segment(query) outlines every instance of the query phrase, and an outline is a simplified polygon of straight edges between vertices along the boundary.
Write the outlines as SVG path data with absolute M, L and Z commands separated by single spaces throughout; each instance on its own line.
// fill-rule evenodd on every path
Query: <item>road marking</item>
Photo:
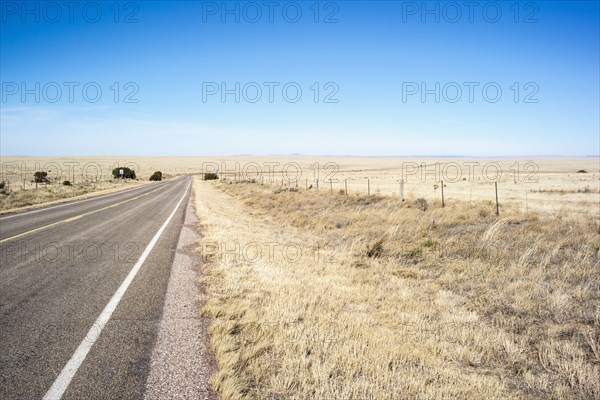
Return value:
M 0 216 L 0 221 L 13 218 L 41 212 L 58 208 L 60 208 L 91 201 L 96 200 L 109 198 L 109 197 L 128 193 L 129 192 L 146 188 L 150 187 L 150 184 L 149 184 L 121 190 L 116 192 L 98 195 L 83 199 L 77 200 L 68 200 L 64 203 L 41 208 L 28 211 L 20 212 L 17 211 L 15 214 Z
M 128 288 L 144 262 L 171 220 L 187 194 L 192 181 L 190 181 L 181 198 L 170 215 L 151 240 L 140 257 L 127 276 L 105 307 L 88 332 L 86 336 L 54 382 L 43 398 L 45 400 L 60 400 L 68 387 L 72 379 L 85 359 L 88 353 L 100 335 L 102 330 L 110 318 Z
M 123 204 L 133 200 L 135 200 L 150 194 L 161 189 L 167 185 L 162 186 L 138 196 L 99 209 L 94 210 L 68 218 L 40 227 L 19 234 L 0 240 L 0 244 L 1 243 L 34 233 L 57 225 L 73 221 L 92 214 Z
M 0 221 L 7 219 L 13 218 L 49 210 L 64 207 L 95 200 L 110 198 L 108 197 L 124 194 L 136 190 L 143 189 L 148 187 L 152 184 L 147 184 L 114 192 L 112 193 L 102 194 L 88 198 L 77 200 L 67 200 L 64 204 L 60 204 L 22 212 L 18 212 L 15 214 L 0 216 Z M 172 179 L 163 181 L 158 184 L 166 183 L 179 180 L 182 177 L 172 178 Z

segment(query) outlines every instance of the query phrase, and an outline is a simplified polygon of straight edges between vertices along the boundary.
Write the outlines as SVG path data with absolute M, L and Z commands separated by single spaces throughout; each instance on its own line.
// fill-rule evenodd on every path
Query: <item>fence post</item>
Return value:
M 403 178 L 400 182 L 400 196 L 401 202 L 404 202 L 404 183 Z
M 499 213 L 499 209 L 498 196 L 498 191 L 497 182 L 495 182 L 495 188 L 496 206 L 496 214 L 498 217 Z
M 319 179 L 317 179 L 316 182 L 316 188 L 318 192 L 319 190 Z
M 368 196 L 370 196 L 370 179 L 368 179 Z
M 346 177 L 344 181 L 345 187 L 345 193 L 346 197 L 348 194 L 347 185 L 347 181 Z
M 445 207 L 444 196 L 444 182 L 442 179 L 441 184 L 441 191 L 442 205 L 443 209 Z
M 308 188 L 308 180 L 306 177 L 305 186 L 305 190 L 309 189 Z
M 332 180 L 330 177 L 330 192 L 332 195 L 333 191 L 332 184 Z

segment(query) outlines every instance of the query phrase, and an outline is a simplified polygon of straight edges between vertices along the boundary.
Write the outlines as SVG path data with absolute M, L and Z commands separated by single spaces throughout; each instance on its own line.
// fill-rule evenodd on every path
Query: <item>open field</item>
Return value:
M 487 200 L 450 201 L 445 208 L 409 193 L 404 203 L 391 196 L 345 195 L 341 193 L 290 188 L 284 190 L 264 184 L 247 182 L 202 181 L 197 177 L 194 184 L 197 213 L 203 238 L 197 250 L 202 255 L 207 304 L 201 312 L 212 319 L 211 338 L 220 370 L 212 383 L 223 399 L 380 399 L 499 398 L 556 399 L 600 398 L 600 220 L 585 214 L 566 219 L 559 213 L 523 211 L 519 205 L 506 205 L 498 218 Z M 592 161 L 546 167 L 546 188 L 576 174 L 567 170 L 594 167 Z
M 76 185 L 66 186 L 58 184 L 50 185 L 39 184 L 38 190 L 34 188 L 25 190 L 21 189 L 12 190 L 11 189 L 0 194 L 0 215 L 9 213 L 37 208 L 61 203 L 74 200 L 80 200 L 96 196 L 133 188 L 145 184 L 152 183 L 132 180 L 125 180 L 121 181 L 91 182 L 84 182 Z
M 303 188 L 309 186 L 319 190 L 334 191 L 346 190 L 353 194 L 372 194 L 400 196 L 402 181 L 404 196 L 422 197 L 430 201 L 441 200 L 441 181 L 444 181 L 444 200 L 495 201 L 495 185 L 497 181 L 499 201 L 502 208 L 507 202 L 517 205 L 525 211 L 532 210 L 560 211 L 572 215 L 595 215 L 599 213 L 600 191 L 600 161 L 596 158 L 495 159 L 477 158 L 385 158 L 363 157 L 257 156 L 239 156 L 235 157 L 69 157 L 57 158 L 1 157 L 0 181 L 7 181 L 13 192 L 25 189 L 34 190 L 33 173 L 38 170 L 48 171 L 51 178 L 60 185 L 63 180 L 70 180 L 77 184 L 85 185 L 87 191 L 104 189 L 111 178 L 111 170 L 117 166 L 129 166 L 135 170 L 139 179 L 146 180 L 154 171 L 161 170 L 166 178 L 188 174 L 198 174 L 208 171 L 218 171 L 221 177 L 230 180 L 256 180 L 265 183 Z M 61 189 L 67 196 L 73 189 Z

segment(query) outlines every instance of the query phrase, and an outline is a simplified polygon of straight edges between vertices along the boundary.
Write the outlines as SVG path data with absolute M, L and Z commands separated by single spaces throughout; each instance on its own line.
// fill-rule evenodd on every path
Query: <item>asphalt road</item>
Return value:
M 115 194 L 31 212 L 0 218 L 0 399 L 40 399 L 45 396 L 93 327 L 99 334 L 62 395 L 62 399 L 143 399 L 145 382 L 149 372 L 152 347 L 156 339 L 172 264 L 182 224 L 188 196 L 184 198 L 133 279 L 101 332 L 95 323 L 142 255 L 148 245 L 172 213 L 188 189 L 191 178 L 186 177 L 173 181 L 163 182 Z

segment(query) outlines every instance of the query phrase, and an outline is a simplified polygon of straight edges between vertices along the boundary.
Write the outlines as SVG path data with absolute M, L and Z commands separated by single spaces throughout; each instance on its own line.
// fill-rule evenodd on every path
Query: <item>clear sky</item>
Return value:
M 600 13 L 598 1 L 568 2 L 464 2 L 345 1 L 251 2 L 121 2 L 14 2 L 2 0 L 0 72 L 2 81 L 0 154 L 5 155 L 157 155 L 305 154 L 320 155 L 469 155 L 473 156 L 548 155 L 598 155 L 600 146 L 600 58 Z

